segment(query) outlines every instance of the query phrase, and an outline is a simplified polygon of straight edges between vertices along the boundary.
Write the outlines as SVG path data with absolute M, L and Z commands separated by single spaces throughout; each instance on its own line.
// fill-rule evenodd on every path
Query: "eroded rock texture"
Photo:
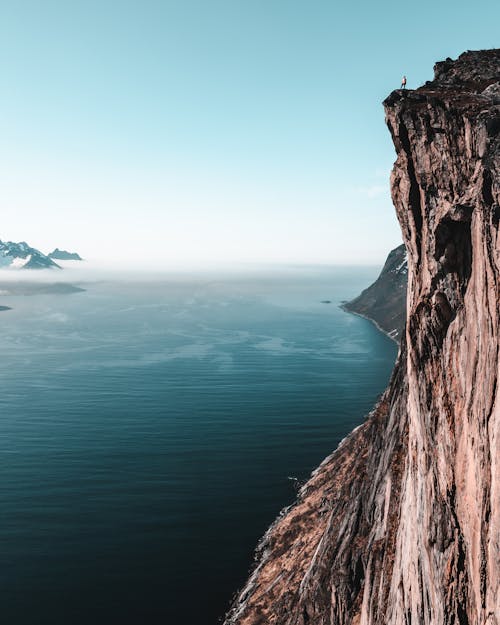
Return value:
M 407 322 L 394 375 L 382 400 L 364 424 L 352 433 L 313 475 L 300 492 L 297 502 L 273 524 L 258 547 L 256 569 L 227 617 L 226 625 L 393 625 L 398 624 L 469 625 L 499 625 L 500 522 L 499 425 L 500 420 L 499 361 L 500 217 L 500 50 L 466 53 L 456 60 L 436 64 L 434 81 L 415 91 L 394 91 L 385 102 L 386 118 L 398 155 L 391 178 L 393 198 L 408 252 Z

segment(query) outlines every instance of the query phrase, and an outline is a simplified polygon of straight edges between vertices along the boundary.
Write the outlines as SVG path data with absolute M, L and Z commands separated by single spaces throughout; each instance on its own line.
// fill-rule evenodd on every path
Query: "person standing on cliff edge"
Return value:
M 405 75 L 403 75 L 401 85 L 401 89 L 406 89 L 406 86 L 407 80 Z

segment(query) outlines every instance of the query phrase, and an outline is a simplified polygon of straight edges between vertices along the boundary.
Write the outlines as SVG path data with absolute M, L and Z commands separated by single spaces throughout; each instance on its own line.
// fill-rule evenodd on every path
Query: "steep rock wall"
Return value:
M 394 91 L 384 103 L 387 123 L 398 155 L 391 178 L 393 198 L 408 253 L 407 324 L 394 374 L 384 397 L 363 425 L 352 433 L 318 469 L 300 492 L 296 503 L 273 524 L 259 545 L 255 570 L 227 616 L 226 625 L 417 625 L 499 625 L 500 519 L 499 425 L 500 421 L 499 360 L 500 257 L 499 223 L 500 219 L 500 50 L 468 53 L 436 65 L 434 81 L 415 91 Z

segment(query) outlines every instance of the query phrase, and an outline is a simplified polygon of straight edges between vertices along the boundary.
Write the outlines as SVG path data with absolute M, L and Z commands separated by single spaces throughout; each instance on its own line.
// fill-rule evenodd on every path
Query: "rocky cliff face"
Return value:
M 374 322 L 376 326 L 398 343 L 403 332 L 406 319 L 406 298 L 408 265 L 406 248 L 404 244 L 392 250 L 389 254 L 382 270 L 376 281 L 367 288 L 356 298 L 342 305 L 345 310 L 358 314 Z
M 407 322 L 398 360 L 389 388 L 369 418 L 320 466 L 300 492 L 298 499 L 270 528 L 258 548 L 256 568 L 225 621 L 233 625 L 402 625 L 498 625 L 500 621 L 499 596 L 500 511 L 499 422 L 500 206 L 500 50 L 466 53 L 456 60 L 436 64 L 434 81 L 415 91 L 394 91 L 384 103 L 387 123 L 398 155 L 392 174 L 392 195 L 408 252 Z

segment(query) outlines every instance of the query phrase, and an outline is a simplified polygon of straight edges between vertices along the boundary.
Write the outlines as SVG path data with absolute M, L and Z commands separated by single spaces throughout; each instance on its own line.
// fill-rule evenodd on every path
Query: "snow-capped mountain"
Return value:
M 27 269 L 61 268 L 60 266 L 47 256 L 38 250 L 30 246 L 25 242 L 16 243 L 14 242 L 4 242 L 0 240 L 0 268 Z

